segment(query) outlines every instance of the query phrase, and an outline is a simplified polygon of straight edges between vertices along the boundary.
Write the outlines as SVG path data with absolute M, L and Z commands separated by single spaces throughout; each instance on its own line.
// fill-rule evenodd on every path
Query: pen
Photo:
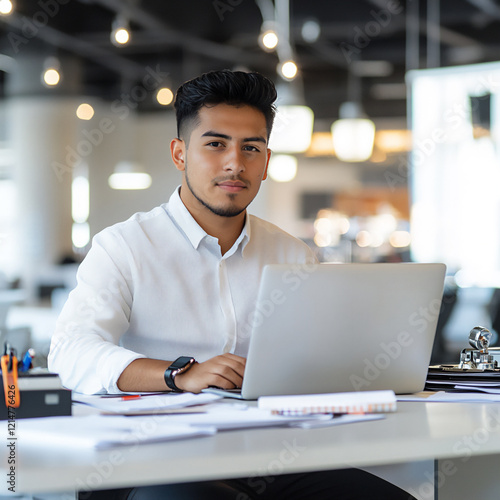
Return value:
M 20 405 L 20 396 L 17 377 L 18 373 L 18 361 L 14 351 L 6 342 L 5 347 L 4 354 L 0 359 L 0 364 L 2 372 L 3 384 L 5 399 L 6 408 L 18 408 Z
M 28 349 L 23 358 L 21 362 L 21 364 L 18 371 L 23 372 L 28 371 L 31 367 L 33 358 L 34 358 L 35 353 L 34 349 L 30 348 L 31 349 Z

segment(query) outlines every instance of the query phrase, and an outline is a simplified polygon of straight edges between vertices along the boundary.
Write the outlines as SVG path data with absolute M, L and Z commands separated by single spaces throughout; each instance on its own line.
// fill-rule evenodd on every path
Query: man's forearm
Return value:
M 211 385 L 228 389 L 236 387 L 241 387 L 246 360 L 242 357 L 227 353 L 215 357 L 201 363 L 195 363 L 188 371 L 178 374 L 175 378 L 175 384 L 181 390 L 196 393 Z M 117 386 L 122 392 L 156 392 L 169 390 L 165 382 L 164 373 L 172 362 L 146 358 L 141 358 L 133 361 L 127 366 L 118 379 Z
M 173 361 L 168 361 L 144 358 L 140 358 L 135 360 L 128 365 L 122 373 L 117 381 L 117 385 L 120 390 L 126 392 L 156 392 L 169 390 L 165 382 L 164 375 L 165 371 Z

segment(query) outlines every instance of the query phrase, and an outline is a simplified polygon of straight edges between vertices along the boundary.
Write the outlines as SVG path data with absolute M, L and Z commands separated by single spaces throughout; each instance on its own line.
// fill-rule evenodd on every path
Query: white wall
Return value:
M 115 127 L 112 133 L 107 134 L 102 142 L 88 159 L 91 203 L 91 210 L 89 220 L 92 235 L 112 224 L 126 219 L 136 212 L 146 211 L 168 200 L 171 193 L 181 181 L 181 174 L 175 168 L 171 160 L 169 147 L 171 139 L 176 136 L 174 112 L 170 110 L 139 116 L 130 115 L 124 120 L 104 107 L 100 112 L 100 119 L 110 119 Z M 152 177 L 152 186 L 145 190 L 130 191 L 112 190 L 108 184 L 108 179 L 119 160 L 136 159 Z

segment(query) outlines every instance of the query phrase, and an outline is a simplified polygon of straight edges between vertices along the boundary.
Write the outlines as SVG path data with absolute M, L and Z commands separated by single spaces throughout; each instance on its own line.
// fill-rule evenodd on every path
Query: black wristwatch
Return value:
M 172 391 L 179 392 L 183 392 L 175 384 L 175 376 L 181 373 L 187 372 L 196 361 L 193 357 L 183 356 L 176 359 L 166 370 L 164 374 L 165 383 Z

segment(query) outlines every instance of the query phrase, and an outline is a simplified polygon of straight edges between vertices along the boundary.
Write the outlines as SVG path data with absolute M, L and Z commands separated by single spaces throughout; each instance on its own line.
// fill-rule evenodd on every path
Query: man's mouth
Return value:
M 241 181 L 224 181 L 217 183 L 217 186 L 226 191 L 233 193 L 239 192 L 246 188 L 247 187 L 245 183 Z

